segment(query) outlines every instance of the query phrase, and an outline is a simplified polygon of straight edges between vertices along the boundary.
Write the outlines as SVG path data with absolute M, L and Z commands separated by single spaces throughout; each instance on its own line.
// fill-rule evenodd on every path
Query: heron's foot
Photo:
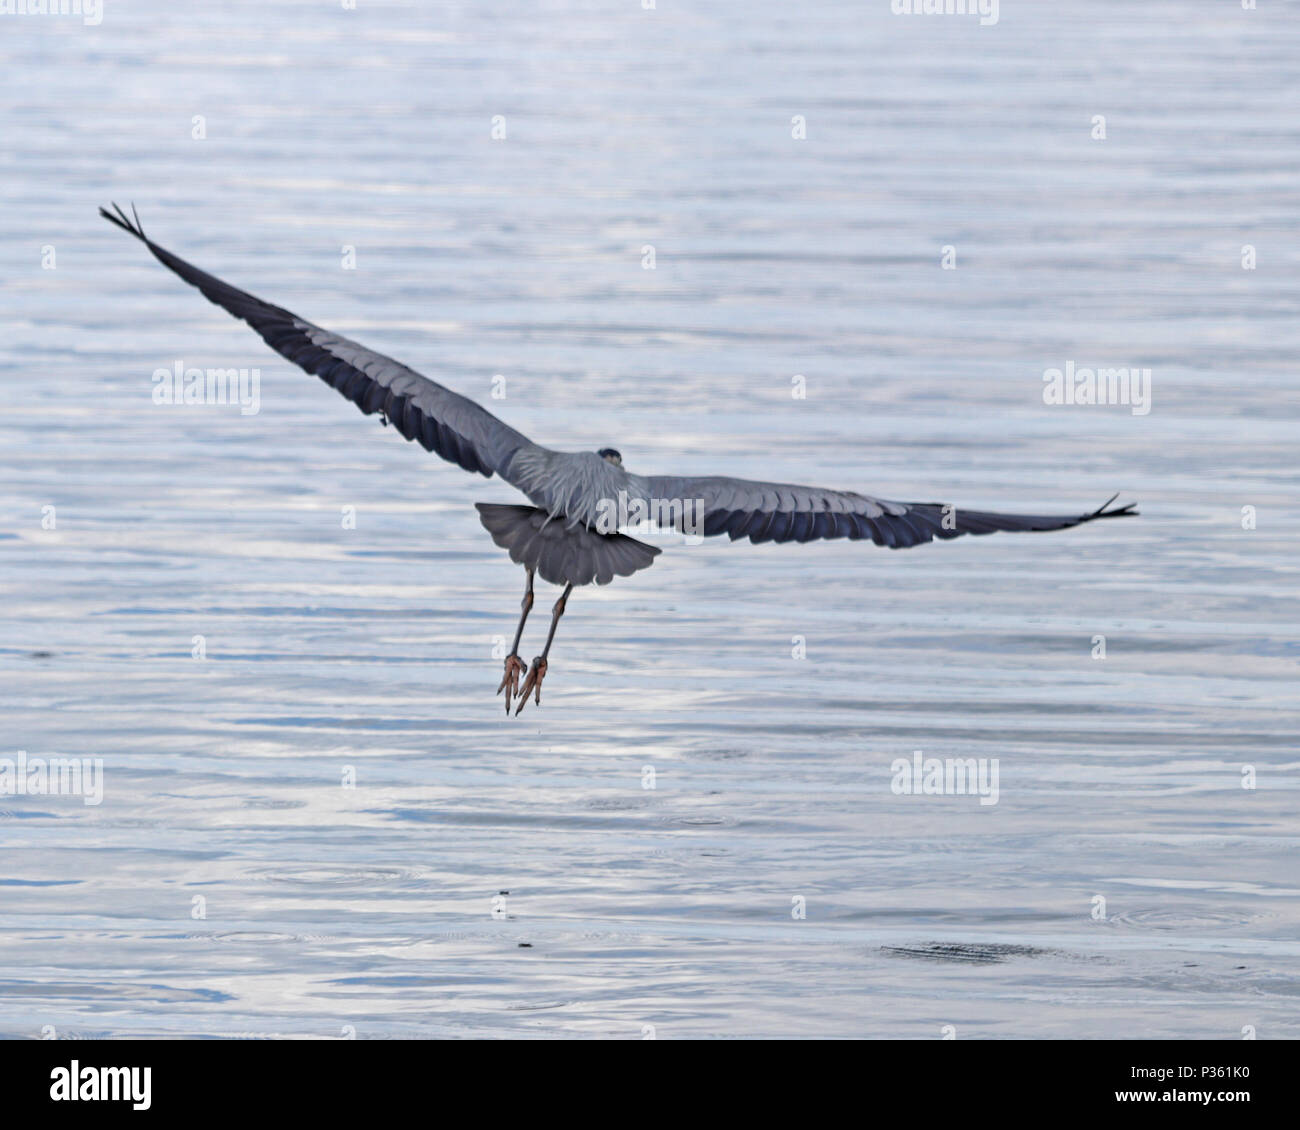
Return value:
M 526 670 L 526 666 L 517 654 L 513 654 L 506 657 L 503 677 L 497 691 L 498 696 L 505 690 L 505 710 L 509 715 L 513 698 L 519 694 L 519 680 Z
M 545 658 L 537 657 L 528 671 L 526 679 L 520 692 L 519 706 L 516 710 L 516 716 L 520 713 L 526 704 L 530 691 L 534 694 L 534 702 L 540 706 L 540 693 L 543 680 L 547 671 L 547 662 Z

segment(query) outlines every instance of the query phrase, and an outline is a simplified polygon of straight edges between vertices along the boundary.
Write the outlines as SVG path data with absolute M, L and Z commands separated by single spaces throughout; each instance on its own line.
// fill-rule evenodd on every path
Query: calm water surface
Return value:
M 107 0 L 104 21 L 3 16 L 0 208 L 0 757 L 102 757 L 105 797 L 0 796 L 0 1036 L 321 1036 L 707 1036 L 1102 1037 L 1300 1037 L 1300 747 L 1296 317 L 1300 13 L 1295 5 L 1005 1 L 999 21 L 893 16 L 887 4 L 586 3 L 335 6 L 303 2 L 187 6 Z M 637 579 L 577 593 L 561 626 L 541 709 L 503 718 L 493 640 L 512 632 L 523 578 L 480 529 L 471 503 L 516 497 L 414 448 L 281 359 L 94 215 L 107 200 L 135 201 L 155 239 L 234 283 L 391 354 L 485 403 L 538 441 L 578 450 L 616 445 L 630 469 L 755 475 L 991 508 L 1079 512 L 1121 489 L 1143 517 L 1042 537 L 1001 536 L 891 553 L 862 544 L 673 546 Z M 175 364 L 261 368 L 261 411 L 154 405 L 150 374 Z M 1152 411 L 1043 404 L 1042 371 L 1066 365 L 1150 367 Z M 998 759 L 1000 798 L 895 795 L 890 764 L 925 756 Z

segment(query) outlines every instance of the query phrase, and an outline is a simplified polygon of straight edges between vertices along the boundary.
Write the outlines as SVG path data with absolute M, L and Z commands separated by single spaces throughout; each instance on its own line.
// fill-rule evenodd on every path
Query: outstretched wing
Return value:
M 334 387 L 367 414 L 382 412 L 404 437 L 469 471 L 489 477 L 495 472 L 503 475 L 513 453 L 530 441 L 474 402 L 442 386 L 394 360 L 229 285 L 189 264 L 148 239 L 136 216 L 133 224 L 115 204 L 116 216 L 101 207 L 100 215 L 142 241 L 158 260 L 211 301 L 249 324 L 277 353 Z
M 691 514 L 692 505 L 702 508 L 702 532 L 705 537 L 727 533 L 733 541 L 746 537 L 752 542 L 780 542 L 843 538 L 872 540 L 877 544 L 897 549 L 968 534 L 981 535 L 999 531 L 1046 531 L 1070 528 L 1096 519 L 1135 515 L 1134 504 L 1107 510 L 1114 497 L 1096 511 L 1076 516 L 1025 515 L 969 510 L 937 503 L 899 503 L 848 492 L 796 485 L 758 482 L 726 477 L 699 477 L 646 476 L 637 478 L 646 499 L 685 504 L 671 512 Z

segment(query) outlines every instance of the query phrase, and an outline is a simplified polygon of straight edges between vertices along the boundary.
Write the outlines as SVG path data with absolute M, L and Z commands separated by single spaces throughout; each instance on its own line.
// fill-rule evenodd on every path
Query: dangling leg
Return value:
M 510 653 L 505 660 L 505 671 L 497 692 L 498 696 L 505 690 L 505 711 L 509 714 L 513 697 L 519 693 L 519 680 L 526 670 L 525 666 L 518 656 L 518 649 L 525 623 L 534 602 L 533 587 L 534 574 L 532 569 L 527 569 L 526 591 L 521 602 L 522 611 Z
M 568 596 L 573 588 L 573 584 L 567 584 L 562 594 L 554 606 L 547 640 L 541 655 L 534 660 L 521 691 L 516 716 L 521 712 L 527 701 L 530 691 L 534 692 L 536 705 L 540 705 L 540 689 L 547 670 L 547 659 L 559 619 L 564 613 Z

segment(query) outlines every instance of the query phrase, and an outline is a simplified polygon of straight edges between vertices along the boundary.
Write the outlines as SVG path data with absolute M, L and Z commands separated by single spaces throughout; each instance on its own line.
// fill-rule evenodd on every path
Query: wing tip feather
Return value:
M 130 204 L 134 223 L 117 203 L 111 202 L 112 212 L 102 206 L 98 209 L 100 216 L 145 243 L 150 243 L 145 233 L 134 204 Z

